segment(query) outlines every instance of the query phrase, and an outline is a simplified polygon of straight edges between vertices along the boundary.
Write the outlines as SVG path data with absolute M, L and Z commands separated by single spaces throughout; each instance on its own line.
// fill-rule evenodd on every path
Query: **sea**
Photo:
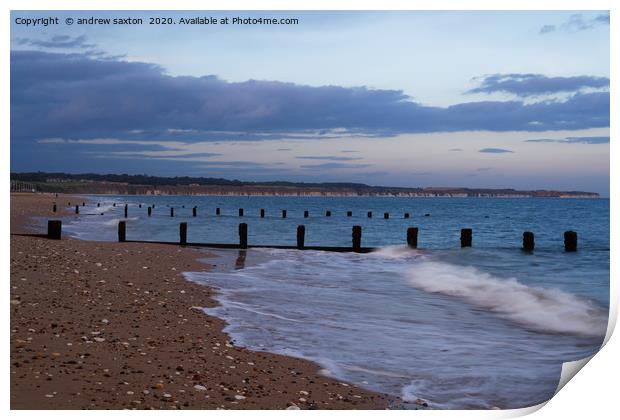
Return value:
M 248 243 L 252 245 L 296 245 L 296 226 L 304 224 L 307 246 L 351 246 L 352 225 L 362 226 L 362 246 L 376 249 L 366 254 L 252 247 L 246 251 L 214 249 L 206 262 L 215 267 L 207 271 L 185 273 L 187 280 L 215 288 L 220 305 L 204 311 L 227 321 L 226 331 L 239 346 L 309 359 L 321 365 L 323 374 L 403 399 L 406 407 L 413 407 L 419 398 L 438 409 L 517 408 L 532 406 L 550 399 L 556 391 L 563 363 L 588 357 L 599 350 L 606 332 L 609 308 L 610 227 L 609 199 L 508 198 L 300 197 L 214 196 L 90 196 L 78 215 L 65 216 L 62 232 L 84 240 L 116 241 L 118 221 L 126 219 L 128 240 L 178 241 L 180 221 L 188 224 L 188 242 L 238 243 L 238 224 L 248 224 Z M 578 252 L 564 252 L 563 233 L 571 229 L 578 234 Z M 533 253 L 521 250 L 523 231 L 534 232 L 536 245 Z M 406 228 L 419 228 L 418 250 L 406 247 Z M 460 228 L 473 229 L 472 248 L 460 248 Z M 123 215 L 125 203 L 129 206 L 127 219 Z M 151 217 L 147 216 L 148 206 L 153 206 Z

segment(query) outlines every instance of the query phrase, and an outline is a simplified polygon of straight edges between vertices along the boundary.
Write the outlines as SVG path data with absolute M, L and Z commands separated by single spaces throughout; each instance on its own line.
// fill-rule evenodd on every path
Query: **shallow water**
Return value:
M 189 222 L 189 241 L 237 242 L 238 207 L 244 207 L 252 244 L 294 244 L 297 224 L 306 224 L 307 245 L 350 245 L 351 225 L 363 225 L 363 245 L 381 247 L 377 252 L 362 255 L 289 250 L 251 249 L 246 252 L 220 251 L 215 273 L 186 273 L 188 279 L 218 288 L 221 306 L 207 311 L 228 321 L 227 331 L 239 345 L 304 357 L 321 363 L 333 376 L 411 400 L 422 397 L 438 408 L 518 408 L 549 400 L 557 386 L 562 362 L 583 358 L 598 350 L 605 332 L 609 299 L 609 200 L 506 199 L 307 198 L 299 197 L 92 197 L 105 204 L 98 211 L 105 215 L 66 218 L 63 228 L 79 238 L 115 240 L 117 223 L 122 217 L 123 208 L 108 206 L 107 202 L 130 202 L 127 239 L 178 240 L 178 221 Z M 579 233 L 579 252 L 563 253 L 562 232 L 571 228 Z M 420 226 L 419 251 L 409 250 L 402 245 L 407 226 Z M 530 255 L 519 250 L 523 230 L 536 232 L 536 250 Z M 460 249 L 457 240 L 461 226 L 474 229 L 474 248 Z M 146 203 L 156 205 L 152 218 L 146 218 Z M 268 218 L 258 219 L 259 208 L 266 208 Z M 288 209 L 288 219 L 279 218 L 281 208 Z M 191 207 L 198 205 L 198 218 L 191 217 Z M 177 217 L 170 219 L 168 206 L 174 206 Z M 215 207 L 222 207 L 223 216 L 214 217 Z M 388 221 L 380 218 L 385 210 L 391 212 Z M 412 213 L 412 219 L 402 219 L 404 211 Z M 303 219 L 304 209 L 310 210 L 311 218 Z M 323 216 L 326 209 L 332 210 L 332 218 Z M 373 219 L 366 219 L 366 211 L 373 211 Z M 352 210 L 355 216 L 346 218 L 346 210 Z

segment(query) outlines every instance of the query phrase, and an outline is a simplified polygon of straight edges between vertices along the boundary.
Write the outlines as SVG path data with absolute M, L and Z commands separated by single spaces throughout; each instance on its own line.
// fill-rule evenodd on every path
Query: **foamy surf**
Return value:
M 599 337 L 605 334 L 607 316 L 591 302 L 561 290 L 540 288 L 524 285 L 514 278 L 501 279 L 473 267 L 456 265 L 441 262 L 422 261 L 408 272 L 408 281 L 413 286 L 428 292 L 446 295 L 462 299 L 471 304 L 490 311 L 519 324 L 543 332 L 577 334 Z

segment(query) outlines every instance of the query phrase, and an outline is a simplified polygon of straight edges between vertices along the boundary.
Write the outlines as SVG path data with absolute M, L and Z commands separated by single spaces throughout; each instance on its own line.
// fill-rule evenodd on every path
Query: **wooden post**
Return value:
M 172 206 L 170 209 L 170 217 L 174 217 L 174 209 Z
M 239 245 L 241 249 L 247 249 L 248 242 L 247 241 L 247 224 L 245 223 L 240 223 L 239 226 Z
M 282 218 L 286 218 L 287 216 L 287 210 L 282 210 Z
M 244 215 L 244 210 L 243 208 L 239 208 L 238 213 L 239 217 L 243 217 Z
M 55 214 L 57 211 L 57 207 L 56 203 L 54 203 L 52 209 L 52 210 Z
M 140 202 L 138 207 L 141 208 L 142 208 L 142 204 Z
M 534 250 L 535 244 L 534 233 L 527 231 L 523 233 L 523 250 L 526 251 L 530 252 Z
M 410 217 L 410 213 L 406 212 L 405 214 L 404 212 L 404 217 L 405 219 L 409 219 Z
M 360 252 L 361 248 L 361 246 L 362 226 L 356 225 L 352 227 L 352 247 L 354 252 Z
M 331 217 L 331 212 L 332 211 L 328 210 L 326 212 L 326 217 Z
M 128 216 L 128 206 L 129 205 L 125 204 L 124 209 L 124 218 L 127 218 Z
M 116 203 L 113 203 L 113 207 L 116 207 Z
M 347 211 L 347 217 L 352 217 L 352 211 Z
M 369 218 L 372 218 L 372 213 L 370 210 L 367 214 L 368 219 Z
M 415 249 L 417 248 L 418 240 L 418 228 L 416 227 L 409 227 L 407 230 L 407 243 L 409 247 Z
M 564 241 L 565 251 L 568 252 L 576 252 L 577 250 L 577 232 L 571 231 L 567 231 L 565 232 L 564 233 Z
M 216 214 L 218 217 L 221 213 L 219 206 L 217 209 L 216 207 Z
M 149 217 L 151 216 L 152 212 L 152 207 L 149 206 L 147 209 L 147 213 Z
M 265 217 L 265 209 L 261 209 L 260 212 L 260 217 L 263 218 Z
M 304 218 L 308 218 L 309 216 L 309 212 L 310 211 L 306 210 L 304 212 Z
M 98 207 L 100 207 L 100 203 L 98 201 L 97 206 Z
M 471 247 L 472 245 L 472 229 L 468 228 L 463 228 L 465 229 L 461 229 L 461 235 L 460 239 L 461 243 L 461 247 Z
M 197 217 L 197 208 L 195 205 L 192 209 L 192 213 L 193 217 Z
M 386 212 L 384 214 L 384 219 L 389 219 L 389 214 L 390 213 Z
M 186 245 L 187 243 L 187 224 L 186 222 L 182 222 L 181 224 L 180 222 L 179 229 L 180 241 L 179 241 L 181 245 Z
M 121 242 L 125 242 L 126 238 L 126 221 L 119 221 L 118 226 L 118 241 Z
M 85 202 L 83 202 L 82 205 L 83 208 L 85 206 Z
M 303 249 L 305 244 L 305 226 L 300 224 L 297 228 L 297 248 L 299 249 Z
M 79 214 L 79 205 L 76 205 L 75 208 L 75 214 Z
M 60 220 L 48 220 L 48 226 L 47 237 L 48 239 L 59 240 L 61 239 L 62 221 Z

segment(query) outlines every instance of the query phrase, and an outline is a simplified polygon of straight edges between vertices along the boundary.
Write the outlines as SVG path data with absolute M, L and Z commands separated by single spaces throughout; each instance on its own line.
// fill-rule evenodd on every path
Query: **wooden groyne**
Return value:
M 179 242 L 165 241 L 127 240 L 126 234 L 127 228 L 127 220 L 120 220 L 118 224 L 118 242 L 129 242 L 171 244 L 175 245 L 231 249 L 266 248 L 284 249 L 315 250 L 337 252 L 347 252 L 366 253 L 374 251 L 376 247 L 362 247 L 362 226 L 354 225 L 351 230 L 351 247 L 333 246 L 307 246 L 305 242 L 306 225 L 298 225 L 296 229 L 296 245 L 284 245 L 248 244 L 248 223 L 240 223 L 238 227 L 239 243 L 214 243 L 188 242 L 188 222 L 180 222 L 179 227 Z M 48 220 L 46 238 L 56 240 L 61 239 L 62 220 Z M 564 252 L 577 252 L 577 232 L 567 230 L 564 234 Z M 407 247 L 414 249 L 418 249 L 418 236 L 420 231 L 418 227 L 407 227 L 405 236 Z M 472 246 L 473 240 L 473 229 L 464 227 L 460 232 L 460 248 L 468 248 Z M 522 250 L 528 253 L 533 253 L 535 244 L 534 233 L 527 231 L 523 233 Z

